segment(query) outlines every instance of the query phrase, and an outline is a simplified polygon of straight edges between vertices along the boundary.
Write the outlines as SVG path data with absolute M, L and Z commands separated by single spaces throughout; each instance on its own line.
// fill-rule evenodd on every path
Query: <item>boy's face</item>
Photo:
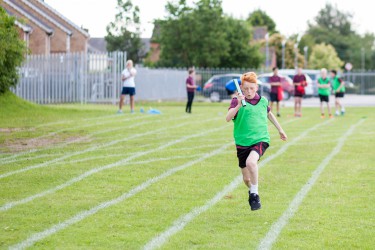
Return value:
M 256 83 L 252 83 L 244 81 L 244 82 L 245 83 L 241 84 L 241 88 L 245 97 L 248 99 L 253 99 L 255 95 L 258 90 L 258 85 Z
M 332 78 L 336 77 L 334 76 L 336 75 L 332 72 L 330 72 L 331 79 Z

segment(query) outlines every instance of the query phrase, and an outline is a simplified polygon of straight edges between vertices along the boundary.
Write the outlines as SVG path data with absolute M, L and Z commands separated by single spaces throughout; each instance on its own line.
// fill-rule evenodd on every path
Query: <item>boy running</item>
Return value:
M 261 208 L 260 198 L 258 192 L 258 167 L 257 162 L 269 146 L 270 140 L 267 118 L 271 121 L 278 130 L 280 135 L 280 138 L 285 141 L 287 136 L 268 106 L 268 100 L 264 97 L 260 97 L 257 93 L 258 88 L 257 81 L 257 75 L 253 72 L 249 72 L 241 75 L 241 89 L 244 94 L 245 95 L 237 94 L 238 98 L 233 98 L 226 117 L 226 121 L 228 122 L 232 120 L 234 123 L 234 138 L 237 150 L 237 155 L 243 178 L 244 183 L 249 189 L 249 203 L 252 210 L 257 210 Z M 247 105 L 242 108 L 241 101 L 246 100 Z
M 341 115 L 344 115 L 345 113 L 345 109 L 342 103 L 342 98 L 344 97 L 345 91 L 345 84 L 343 80 L 337 76 L 337 71 L 335 70 L 331 70 L 331 82 L 333 90 L 335 94 L 335 108 L 336 110 L 335 115 L 338 116 L 340 115 L 340 108 L 341 110 Z
M 321 71 L 321 76 L 318 80 L 318 93 L 320 98 L 320 102 L 321 118 L 323 119 L 326 117 L 325 116 L 323 104 L 325 101 L 327 105 L 328 115 L 329 113 L 329 118 L 330 118 L 334 117 L 332 116 L 329 101 L 329 97 L 331 90 L 330 91 L 331 88 L 329 79 L 327 77 L 327 70 L 324 68 L 322 68 Z

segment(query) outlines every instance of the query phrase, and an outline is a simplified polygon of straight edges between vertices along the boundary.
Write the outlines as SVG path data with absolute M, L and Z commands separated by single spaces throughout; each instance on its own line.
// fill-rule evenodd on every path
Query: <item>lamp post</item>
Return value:
M 266 57 L 265 66 L 266 70 L 268 69 L 269 65 L 268 66 L 269 56 L 269 43 L 268 45 L 269 39 L 269 33 L 266 33 L 265 37 L 266 41 Z
M 295 55 L 295 59 L 294 64 L 296 70 L 298 67 L 298 43 L 295 43 L 294 45 Z
M 308 55 L 308 46 L 305 46 L 304 49 L 304 67 L 306 70 L 307 66 L 307 61 L 308 57 L 307 59 Z
M 364 92 L 364 80 L 365 64 L 365 50 L 362 46 L 361 51 L 361 66 L 362 70 L 361 79 L 361 93 L 363 96 Z
M 282 40 L 282 69 L 285 69 L 285 50 L 286 40 L 284 40 L 286 39 Z

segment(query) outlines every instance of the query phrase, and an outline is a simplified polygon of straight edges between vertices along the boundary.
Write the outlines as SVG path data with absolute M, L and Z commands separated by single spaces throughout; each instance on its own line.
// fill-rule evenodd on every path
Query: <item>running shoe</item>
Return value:
M 261 208 L 260 198 L 258 194 L 252 193 L 251 194 L 249 190 L 249 204 L 251 208 L 252 211 L 257 210 Z

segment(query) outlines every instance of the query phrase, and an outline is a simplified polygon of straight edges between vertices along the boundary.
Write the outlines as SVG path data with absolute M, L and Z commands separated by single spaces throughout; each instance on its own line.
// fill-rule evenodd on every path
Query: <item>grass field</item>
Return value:
M 262 210 L 251 212 L 247 201 L 247 190 L 241 180 L 232 137 L 232 124 L 224 122 L 228 104 L 194 103 L 192 115 L 185 114 L 182 103 L 157 103 L 139 104 L 147 108 L 151 106 L 162 111 L 163 115 L 133 114 L 115 115 L 116 108 L 108 105 L 73 105 L 39 106 L 23 102 L 10 94 L 0 99 L 0 248 L 73 249 L 243 249 L 374 249 L 375 221 L 375 130 L 374 108 L 348 108 L 345 117 L 321 120 L 317 108 L 304 108 L 302 118 L 293 118 L 291 109 L 284 109 L 280 121 L 289 137 L 288 142 L 279 141 L 276 129 L 270 126 L 271 145 L 260 162 L 260 191 Z

